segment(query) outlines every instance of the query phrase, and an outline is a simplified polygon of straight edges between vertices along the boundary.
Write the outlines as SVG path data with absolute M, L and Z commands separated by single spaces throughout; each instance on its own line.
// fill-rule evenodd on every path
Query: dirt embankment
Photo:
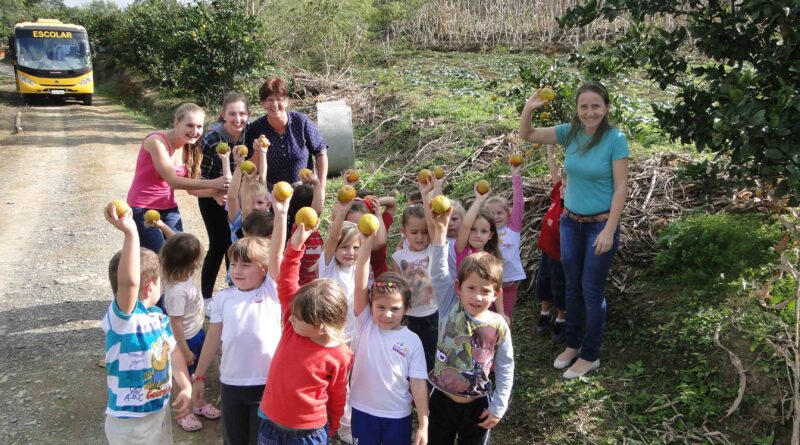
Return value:
M 132 176 L 139 144 L 144 136 L 152 130 L 100 96 L 96 96 L 94 106 L 87 107 L 71 102 L 22 107 L 14 94 L 13 75 L 8 65 L 0 64 L 0 182 L 0 353 L 0 398 L 4 407 L 0 412 L 0 444 L 50 443 L 61 444 L 85 444 L 104 443 L 105 372 L 95 364 L 103 356 L 103 335 L 98 323 L 111 301 L 106 271 L 108 259 L 121 247 L 122 235 L 106 223 L 101 213 L 105 204 L 115 198 L 125 198 Z M 179 203 L 186 230 L 197 235 L 205 243 L 205 235 L 195 198 L 178 191 Z M 175 443 L 221 443 L 217 422 L 206 422 L 207 431 L 185 434 L 174 425 Z M 13 134 L 12 117 L 17 109 L 22 111 L 22 133 Z

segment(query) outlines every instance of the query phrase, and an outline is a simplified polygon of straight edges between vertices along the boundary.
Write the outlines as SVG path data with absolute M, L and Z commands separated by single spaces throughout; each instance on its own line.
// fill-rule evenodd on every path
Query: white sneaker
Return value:
M 599 368 L 600 364 L 600 360 L 598 359 L 591 363 L 590 368 L 585 371 L 581 373 L 577 373 L 572 371 L 573 370 L 568 369 L 563 373 L 562 377 L 565 379 L 573 379 L 584 376 L 586 374 Z

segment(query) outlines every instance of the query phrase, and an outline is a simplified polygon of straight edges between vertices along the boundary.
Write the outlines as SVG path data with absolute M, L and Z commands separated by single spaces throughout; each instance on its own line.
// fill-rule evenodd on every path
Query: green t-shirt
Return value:
M 584 153 L 580 152 L 579 147 L 585 146 L 591 138 L 580 130 L 577 135 L 565 148 L 564 168 L 567 179 L 567 184 L 564 202 L 565 207 L 574 213 L 582 215 L 593 215 L 609 211 L 612 199 L 614 186 L 613 181 L 612 161 L 623 159 L 629 157 L 629 153 L 626 138 L 623 133 L 613 128 L 608 130 L 599 143 Z M 571 124 L 562 124 L 555 127 L 558 143 L 563 146 Z

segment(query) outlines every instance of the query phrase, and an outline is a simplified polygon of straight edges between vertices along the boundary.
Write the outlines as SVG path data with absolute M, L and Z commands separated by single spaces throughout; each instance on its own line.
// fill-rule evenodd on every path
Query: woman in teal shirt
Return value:
M 519 129 L 520 137 L 533 143 L 548 144 L 559 144 L 565 147 L 564 169 L 568 180 L 564 201 L 564 210 L 560 222 L 560 234 L 562 261 L 566 282 L 566 349 L 553 361 L 556 369 L 568 368 L 562 376 L 568 379 L 579 377 L 600 367 L 599 353 L 606 315 L 605 284 L 619 241 L 619 220 L 624 207 L 627 191 L 629 153 L 625 136 L 610 124 L 608 117 L 610 102 L 607 90 L 600 83 L 590 82 L 581 86 L 576 93 L 576 114 L 570 123 L 546 128 L 533 128 L 531 121 L 534 111 L 548 103 L 539 97 L 539 89 L 528 99 L 522 113 Z

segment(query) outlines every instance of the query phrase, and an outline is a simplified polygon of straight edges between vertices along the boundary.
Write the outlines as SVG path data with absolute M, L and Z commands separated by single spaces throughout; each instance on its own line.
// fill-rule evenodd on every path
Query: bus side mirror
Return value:
M 8 53 L 9 57 L 13 59 L 15 56 L 16 48 L 15 43 L 15 39 L 14 35 L 10 35 L 8 38 Z

